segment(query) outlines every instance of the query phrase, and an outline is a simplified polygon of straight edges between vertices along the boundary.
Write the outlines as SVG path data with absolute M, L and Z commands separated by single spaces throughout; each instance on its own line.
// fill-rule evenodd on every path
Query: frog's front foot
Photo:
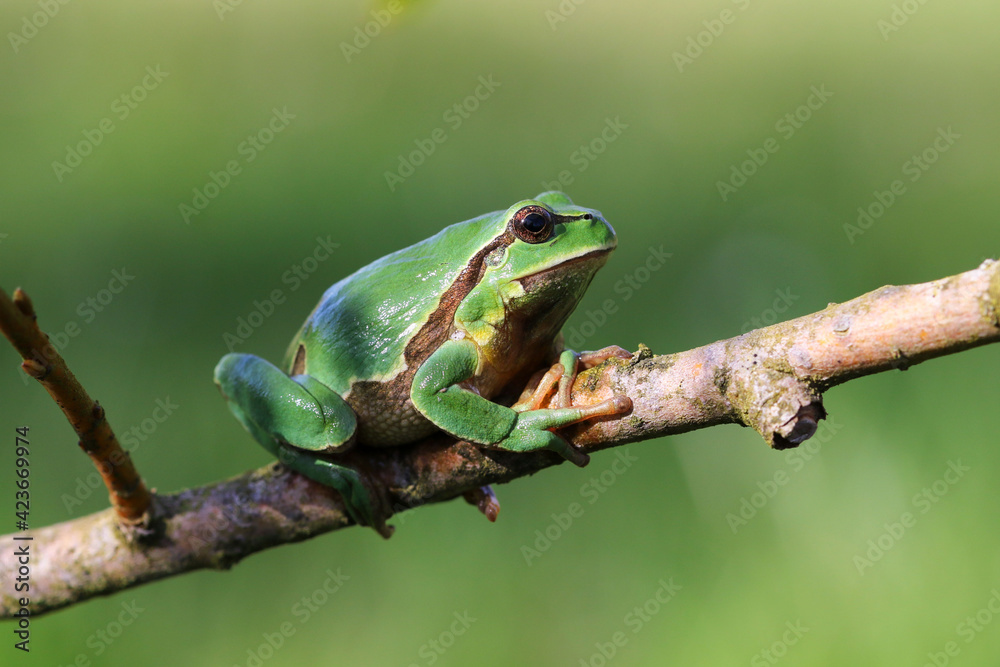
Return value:
M 627 413 L 632 409 L 632 401 L 626 396 L 614 396 L 613 398 L 591 405 L 575 407 L 542 409 L 520 412 L 514 430 L 498 447 L 515 451 L 533 451 L 539 449 L 547 449 L 555 452 L 580 467 L 587 466 L 590 457 L 558 435 L 553 430 L 598 417 L 615 416 Z
M 559 361 L 531 383 L 513 409 L 519 413 L 517 424 L 503 447 L 524 451 L 543 448 L 555 451 L 568 460 L 581 467 L 589 463 L 589 457 L 548 429 L 561 428 L 587 419 L 622 415 L 632 410 L 632 401 L 626 395 L 618 395 L 594 405 L 574 406 L 572 402 L 572 388 L 581 366 L 585 369 L 592 368 L 611 358 L 630 359 L 632 354 L 620 346 L 609 346 L 599 350 L 580 353 L 565 349 L 560 355 Z M 557 394 L 550 400 L 553 390 Z M 553 407 L 542 408 L 547 403 Z
M 511 407 L 518 411 L 538 410 L 546 402 L 553 390 L 558 387 L 557 395 L 551 403 L 551 407 L 562 408 L 572 407 L 572 388 L 581 366 L 584 370 L 592 368 L 611 358 L 630 360 L 633 354 L 617 345 L 613 345 L 594 351 L 576 352 L 572 350 L 565 350 L 560 354 L 559 361 L 551 366 L 543 375 L 536 375 L 529 384 L 516 404 Z

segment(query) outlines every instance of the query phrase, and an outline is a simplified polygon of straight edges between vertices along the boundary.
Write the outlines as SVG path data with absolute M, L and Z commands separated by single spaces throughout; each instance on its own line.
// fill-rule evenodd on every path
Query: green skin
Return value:
M 498 449 L 522 452 L 548 449 L 581 466 L 589 459 L 551 430 L 600 415 L 616 415 L 628 409 L 622 398 L 586 408 L 573 407 L 567 398 L 579 355 L 561 348 L 560 330 L 616 243 L 615 232 L 597 211 L 576 206 L 563 193 L 547 192 L 512 207 L 449 226 L 426 240 L 377 260 L 329 288 L 292 342 L 282 368 L 251 354 L 228 354 L 215 368 L 215 379 L 235 416 L 261 445 L 289 467 L 340 492 L 353 519 L 390 534 L 358 472 L 336 461 L 336 455 L 356 443 L 377 447 L 407 444 L 442 430 L 459 439 Z M 509 408 L 489 399 L 519 391 L 537 370 L 559 359 L 549 377 L 561 380 L 557 408 L 536 408 L 552 384 L 535 391 L 535 399 Z M 628 354 L 617 347 L 606 353 L 590 353 L 592 362 Z

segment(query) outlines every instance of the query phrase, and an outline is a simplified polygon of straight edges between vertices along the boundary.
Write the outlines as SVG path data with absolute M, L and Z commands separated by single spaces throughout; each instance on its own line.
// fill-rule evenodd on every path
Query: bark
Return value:
M 11 299 L 0 289 L 0 329 L 23 358 L 22 369 L 41 384 L 63 411 L 79 438 L 78 445 L 91 458 L 109 491 L 109 498 L 119 520 L 139 532 L 143 531 L 149 518 L 147 514 L 151 499 L 149 492 L 127 453 L 122 449 L 106 417 L 105 410 L 89 396 L 45 334 L 39 329 L 33 305 L 27 295 L 18 287 Z
M 645 346 L 630 360 L 612 359 L 578 376 L 573 391 L 573 404 L 592 404 L 624 393 L 632 399 L 633 409 L 626 417 L 590 422 L 561 432 L 587 452 L 724 423 L 742 424 L 756 429 L 768 444 L 778 449 L 794 446 L 810 437 L 825 414 L 821 394 L 832 386 L 869 374 L 908 367 L 929 359 L 1000 340 L 1000 262 L 988 260 L 975 270 L 926 284 L 885 287 L 842 304 L 831 304 L 823 311 L 685 352 L 655 357 Z M 275 545 L 299 541 L 350 525 L 337 493 L 274 464 L 224 481 L 173 494 L 152 496 L 151 522 L 146 532 L 135 533 L 112 509 L 26 533 L 33 538 L 31 611 L 35 615 L 161 578 L 201 568 L 227 568 L 248 555 Z M 496 506 L 481 487 L 532 474 L 562 461 L 550 453 L 518 454 L 488 450 L 439 435 L 412 446 L 376 450 L 359 448 L 348 454 L 352 463 L 362 467 L 388 513 L 395 514 L 416 506 L 448 500 L 462 495 L 495 517 Z M 0 537 L 0 572 L 10 573 L 16 570 L 14 535 Z M 10 617 L 19 606 L 8 590 L 2 593 L 0 616 Z

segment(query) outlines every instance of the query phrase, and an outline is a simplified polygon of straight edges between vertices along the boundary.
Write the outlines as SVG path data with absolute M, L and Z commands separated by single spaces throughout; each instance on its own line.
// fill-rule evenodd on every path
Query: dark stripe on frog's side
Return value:
M 438 306 L 418 332 L 407 344 L 403 355 L 409 369 L 403 374 L 408 374 L 407 389 L 410 384 L 409 380 L 415 371 L 449 336 L 456 311 L 463 300 L 480 281 L 485 270 L 485 257 L 496 249 L 509 247 L 517 237 L 508 229 L 478 252 L 442 296 Z
M 388 382 L 368 382 L 368 384 L 387 385 L 405 376 L 408 381 L 417 367 L 450 335 L 450 327 L 456 311 L 461 302 L 479 282 L 484 270 L 485 257 L 495 249 L 508 246 L 516 239 L 508 229 L 476 253 L 449 288 L 443 294 L 436 309 L 430 314 L 422 327 L 408 343 L 404 350 L 404 358 L 408 369 Z M 306 368 L 306 348 L 300 343 L 289 371 L 290 376 L 304 373 Z M 361 385 L 367 383 L 363 381 L 352 384 L 352 394 Z
M 401 376 L 406 376 L 405 386 L 408 394 L 411 379 L 417 368 L 448 338 L 457 308 L 480 281 L 484 272 L 485 259 L 493 250 L 510 246 L 517 239 L 509 227 L 503 234 L 493 240 L 476 254 L 455 281 L 443 295 L 438 306 L 418 332 L 405 348 L 404 355 L 408 368 Z M 555 224 L 567 223 L 585 218 L 589 219 L 589 214 L 571 215 L 561 215 L 553 213 L 552 217 Z M 609 251 L 599 250 L 577 258 L 563 262 L 560 266 L 564 267 L 579 261 L 588 261 Z M 529 292 L 531 282 L 536 276 L 548 272 L 544 270 L 536 274 L 519 279 Z
M 476 254 L 455 281 L 443 295 L 437 308 L 429 317 L 418 333 L 410 340 L 405 349 L 404 356 L 408 369 L 400 376 L 406 376 L 405 386 L 408 394 L 411 379 L 417 368 L 449 337 L 456 310 L 465 298 L 480 281 L 484 272 L 485 258 L 495 249 L 509 247 L 517 238 L 508 226 L 504 233 L 493 240 Z M 552 218 L 555 224 L 567 223 L 585 218 L 589 219 L 589 214 L 571 215 L 562 215 L 553 213 Z M 607 251 L 597 251 L 564 263 L 568 264 L 581 260 L 588 260 L 595 256 L 605 254 Z M 519 280 L 524 284 L 525 279 L 530 282 L 534 276 L 528 276 Z
M 408 342 L 404 351 L 405 370 L 386 382 L 360 381 L 353 384 L 346 400 L 358 415 L 358 439 L 361 443 L 378 446 L 386 446 L 410 442 L 433 433 L 438 429 L 412 407 L 409 395 L 413 376 L 422 363 L 445 342 L 452 332 L 452 324 L 457 308 L 479 282 L 483 274 L 486 255 L 498 248 L 509 246 L 517 237 L 508 229 L 477 252 L 440 299 L 438 307 L 432 312 L 415 336 Z M 393 415 L 386 414 L 390 406 L 396 406 L 397 413 Z M 296 355 L 296 367 L 300 363 Z

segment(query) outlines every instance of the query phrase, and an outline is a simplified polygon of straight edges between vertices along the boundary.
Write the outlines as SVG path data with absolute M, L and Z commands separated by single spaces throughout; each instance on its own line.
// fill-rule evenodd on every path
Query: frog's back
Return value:
M 385 381 L 393 378 L 407 368 L 404 357 L 405 347 L 442 304 L 442 299 L 461 274 L 469 259 L 493 240 L 497 214 L 488 214 L 471 220 L 449 226 L 430 238 L 376 260 L 335 284 L 328 289 L 291 344 L 286 359 L 286 369 L 292 369 L 301 344 L 308 350 L 303 366 L 295 372 L 306 372 L 342 395 L 347 394 L 355 380 Z

